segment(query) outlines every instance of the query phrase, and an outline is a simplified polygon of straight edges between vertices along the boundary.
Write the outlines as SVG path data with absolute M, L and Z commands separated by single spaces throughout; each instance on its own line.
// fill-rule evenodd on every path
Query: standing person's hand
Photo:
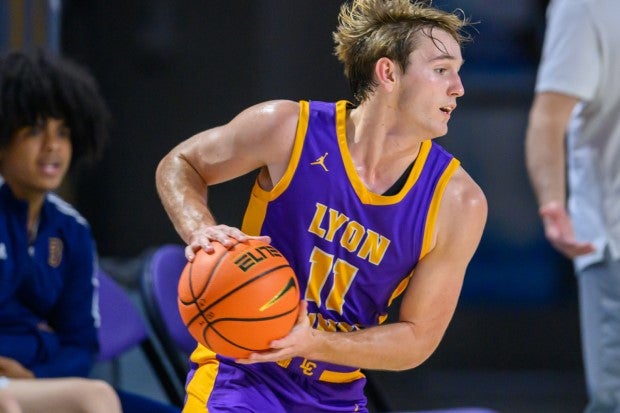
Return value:
M 546 237 L 555 249 L 567 257 L 572 259 L 577 256 L 587 254 L 592 252 L 596 249 L 593 244 L 588 242 L 581 242 L 576 239 L 570 217 L 564 206 L 561 205 L 557 202 L 551 202 L 540 207 L 539 212 L 543 222 Z

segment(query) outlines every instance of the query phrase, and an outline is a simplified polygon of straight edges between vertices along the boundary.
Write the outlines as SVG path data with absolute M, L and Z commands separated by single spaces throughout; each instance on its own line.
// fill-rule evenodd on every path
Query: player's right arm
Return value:
M 224 225 L 218 225 L 208 206 L 208 186 L 228 181 L 262 167 L 258 180 L 268 190 L 281 178 L 286 168 L 292 151 L 299 114 L 299 103 L 290 101 L 279 100 L 261 103 L 244 110 L 228 123 L 199 133 L 180 143 L 161 160 L 156 171 L 156 187 L 162 203 L 177 232 L 188 245 L 186 252 L 187 259 L 192 260 L 195 252 L 201 248 L 211 251 L 210 241 L 217 241 L 227 244 L 230 237 L 243 241 L 248 237 L 238 229 Z

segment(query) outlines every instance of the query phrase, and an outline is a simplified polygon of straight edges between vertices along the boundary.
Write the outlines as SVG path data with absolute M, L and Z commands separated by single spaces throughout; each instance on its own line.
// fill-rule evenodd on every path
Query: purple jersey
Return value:
M 255 183 L 241 229 L 250 235 L 271 235 L 273 245 L 288 259 L 298 278 L 303 299 L 307 300 L 310 320 L 314 328 L 327 331 L 353 331 L 382 323 L 386 319 L 389 305 L 406 287 L 419 260 L 429 251 L 436 218 L 444 189 L 460 162 L 431 140 L 424 141 L 403 187 L 394 195 L 383 195 L 370 192 L 359 178 L 347 147 L 346 128 L 347 101 L 329 103 L 302 101 L 296 138 L 290 162 L 284 176 L 271 191 L 265 191 Z M 360 402 L 360 382 L 363 376 L 359 369 L 295 357 L 284 362 L 261 365 L 260 369 L 278 369 L 303 378 L 305 385 L 318 381 L 317 386 L 341 386 L 341 394 L 350 394 L 360 411 L 365 411 L 365 402 Z M 192 358 L 200 363 L 206 361 L 203 356 Z M 295 396 L 281 394 L 283 400 Z
M 458 162 L 438 145 L 427 140 L 423 143 L 413 168 L 403 187 L 396 195 L 386 196 L 369 191 L 357 175 L 346 144 L 346 101 L 335 103 L 303 102 L 296 141 L 291 161 L 285 175 L 272 191 L 266 192 L 255 184 L 242 229 L 251 234 L 271 235 L 273 244 L 290 261 L 312 313 L 315 328 L 332 331 L 349 331 L 378 324 L 385 318 L 390 300 L 412 273 L 418 261 L 427 253 L 442 192 Z

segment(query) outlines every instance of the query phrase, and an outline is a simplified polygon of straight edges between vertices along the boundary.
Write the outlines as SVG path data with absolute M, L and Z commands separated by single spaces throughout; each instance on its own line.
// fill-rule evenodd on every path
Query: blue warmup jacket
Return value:
M 73 208 L 54 194 L 47 194 L 41 213 L 36 239 L 30 244 L 27 232 L 27 203 L 15 198 L 11 190 L 0 176 L 0 356 L 14 358 L 39 377 L 85 376 L 89 374 L 98 348 L 97 328 L 99 321 L 96 293 L 96 253 L 94 241 L 87 221 Z

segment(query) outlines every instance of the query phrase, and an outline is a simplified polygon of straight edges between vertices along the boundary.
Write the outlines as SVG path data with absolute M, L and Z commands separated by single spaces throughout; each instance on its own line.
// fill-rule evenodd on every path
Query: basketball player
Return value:
M 181 143 L 162 159 L 156 171 L 157 189 L 175 228 L 187 244 L 186 255 L 191 262 L 200 248 L 210 252 L 215 241 L 228 245 L 231 237 L 242 242 L 252 236 L 268 240 L 287 257 L 298 276 L 303 298 L 298 322 L 289 335 L 271 343 L 272 349 L 243 360 L 226 359 L 199 345 L 193 354 L 184 412 L 367 412 L 362 369 L 403 370 L 417 367 L 435 351 L 455 311 L 467 265 L 478 245 L 486 219 L 487 205 L 482 191 L 453 156 L 431 140 L 447 133 L 449 119 L 464 91 L 458 72 L 463 62 L 460 46 L 468 37 L 464 31 L 467 19 L 407 0 L 353 0 L 342 7 L 335 36 L 336 54 L 342 62 L 358 103 L 272 100 L 246 109 L 227 124 L 201 132 Z M 241 229 L 218 224 L 208 208 L 208 187 L 237 177 L 259 168 Z M 390 303 L 402 293 L 399 320 L 385 323 Z
M 96 254 L 95 245 L 88 223 L 78 212 L 52 192 L 58 189 L 71 166 L 83 160 L 96 158 L 107 135 L 108 112 L 93 80 L 83 69 L 61 58 L 55 58 L 39 53 L 33 57 L 15 50 L 0 59 L 0 375 L 13 379 L 27 379 L 88 376 L 98 350 L 97 328 L 99 319 L 96 295 Z M 173 412 L 177 409 L 137 395 L 120 392 L 125 412 Z

